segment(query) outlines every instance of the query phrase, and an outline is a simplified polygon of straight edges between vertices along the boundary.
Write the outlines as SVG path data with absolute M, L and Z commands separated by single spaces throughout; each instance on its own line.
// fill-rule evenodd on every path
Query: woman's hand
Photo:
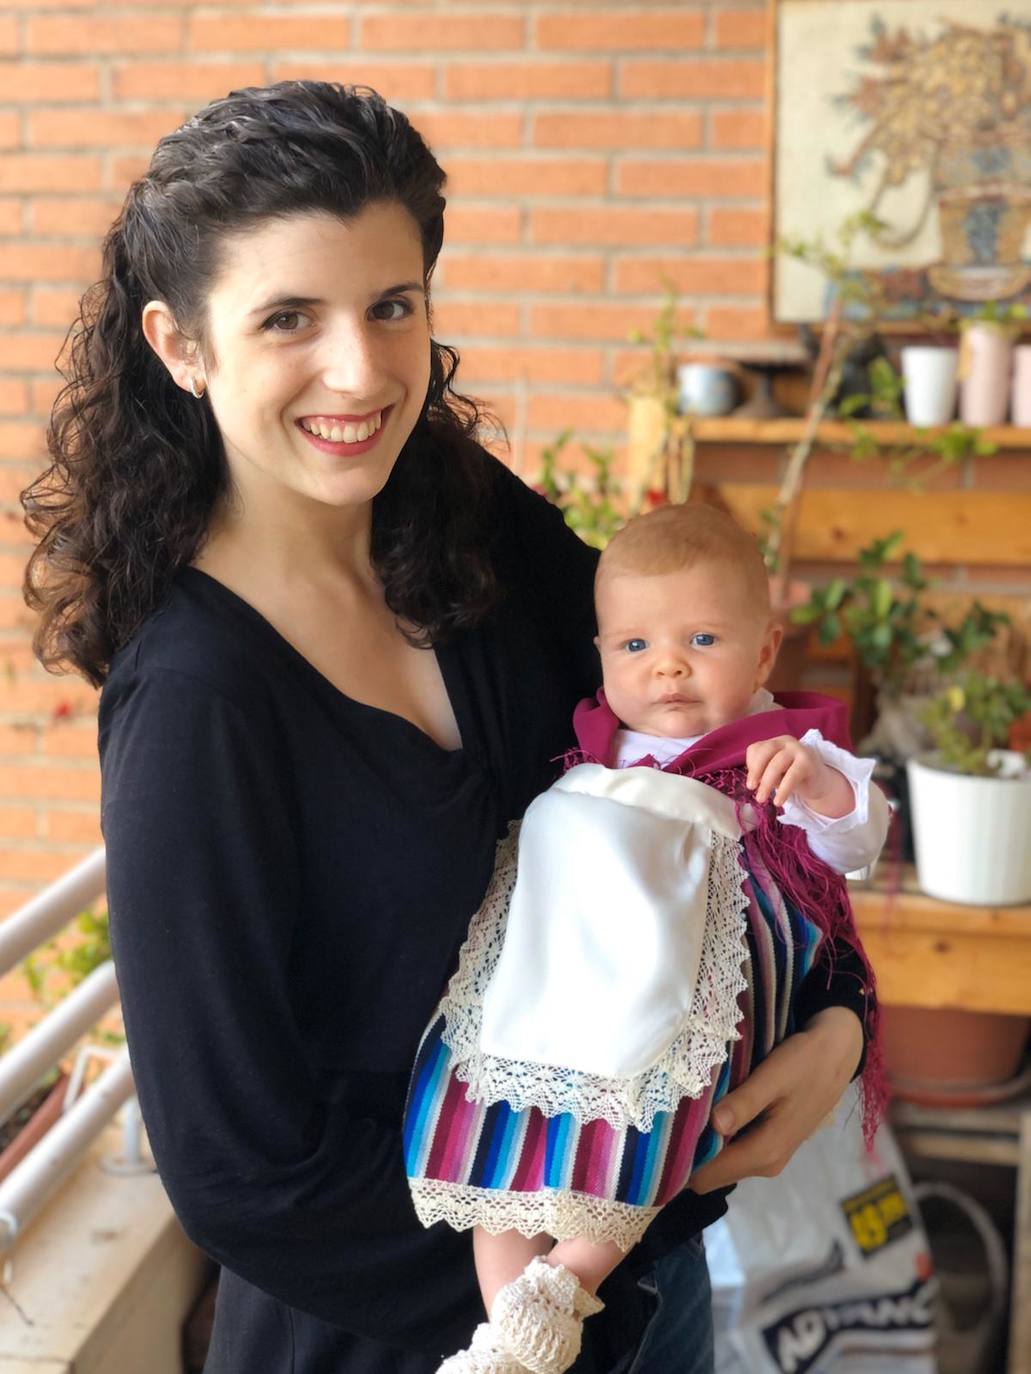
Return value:
M 802 1029 L 778 1045 L 739 1087 L 725 1097 L 712 1112 L 712 1126 L 729 1141 L 718 1156 L 695 1172 L 687 1185 L 699 1195 L 735 1183 L 749 1176 L 778 1176 L 802 1142 L 815 1132 L 832 1112 L 857 1068 L 863 1047 L 863 1030 L 858 1016 L 845 1007 L 830 1007 L 813 1016 Z

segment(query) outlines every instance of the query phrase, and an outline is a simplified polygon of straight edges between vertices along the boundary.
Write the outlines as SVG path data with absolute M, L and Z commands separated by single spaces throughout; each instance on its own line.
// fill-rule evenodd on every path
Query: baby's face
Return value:
M 780 628 L 770 624 L 766 608 L 755 606 L 743 577 L 729 563 L 699 563 L 668 574 L 645 575 L 623 571 L 603 572 L 597 588 L 598 640 L 607 702 L 625 726 L 652 735 L 674 738 L 697 736 L 744 716 L 753 694 L 770 673 L 781 635 Z

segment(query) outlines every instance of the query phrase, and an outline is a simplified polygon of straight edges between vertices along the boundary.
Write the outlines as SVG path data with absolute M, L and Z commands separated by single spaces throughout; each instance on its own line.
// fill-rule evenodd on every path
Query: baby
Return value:
M 665 507 L 631 521 L 609 544 L 598 565 L 596 600 L 604 690 L 576 710 L 579 762 L 529 807 L 521 827 L 499 846 L 496 871 L 414 1068 L 405 1122 L 406 1168 L 421 1221 L 473 1228 L 476 1265 L 489 1321 L 478 1328 L 469 1349 L 444 1361 L 440 1374 L 559 1374 L 577 1358 L 583 1318 L 601 1309 L 596 1290 L 662 1207 L 721 1146 L 709 1113 L 792 1030 L 795 995 L 816 964 L 829 962 L 843 939 L 857 946 L 842 874 L 874 860 L 887 834 L 888 806 L 869 780 L 873 764 L 850 755 L 841 703 L 802 693 L 775 700 L 764 687 L 783 633 L 771 618 L 767 575 L 754 539 L 717 510 L 695 505 Z

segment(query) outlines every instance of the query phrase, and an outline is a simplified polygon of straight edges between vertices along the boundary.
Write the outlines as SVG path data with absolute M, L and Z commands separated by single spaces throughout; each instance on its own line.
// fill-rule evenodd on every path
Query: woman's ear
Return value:
M 176 384 L 183 389 L 197 394 L 198 389 L 203 390 L 204 376 L 203 370 L 199 365 L 196 343 L 182 333 L 169 306 L 163 301 L 155 300 L 147 303 L 142 314 L 142 331 L 147 342 L 160 359 Z
M 753 690 L 756 690 L 764 684 L 773 668 L 783 635 L 783 626 L 775 622 L 771 622 L 767 628 L 760 650 Z

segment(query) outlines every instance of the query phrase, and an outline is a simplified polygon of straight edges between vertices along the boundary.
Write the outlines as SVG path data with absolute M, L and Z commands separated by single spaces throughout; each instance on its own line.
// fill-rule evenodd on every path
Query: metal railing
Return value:
M 6 1252 L 102 1130 L 133 1095 L 134 1087 L 126 1049 L 122 1048 L 109 1067 L 81 1093 L 69 1090 L 61 1118 L 0 1185 L 0 1253 Z M 6 1119 L 26 1101 L 38 1083 L 97 1021 L 120 1000 L 113 965 L 109 960 L 96 969 L 0 1060 L 0 1120 Z M 0 924 L 0 975 L 9 971 L 41 944 L 56 935 L 80 910 L 105 892 L 105 851 L 100 848 Z

